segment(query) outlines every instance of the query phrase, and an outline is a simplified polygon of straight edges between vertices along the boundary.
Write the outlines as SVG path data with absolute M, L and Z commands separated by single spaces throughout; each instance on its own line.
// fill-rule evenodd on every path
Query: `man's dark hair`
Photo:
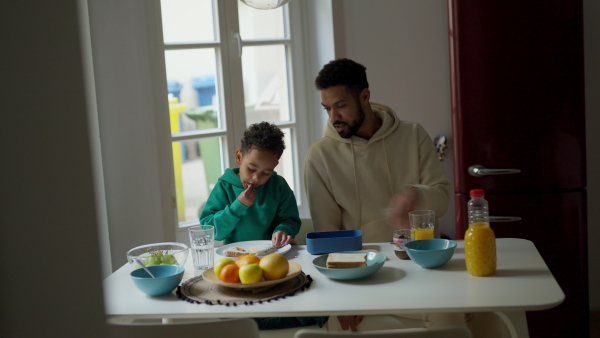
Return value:
M 364 89 L 369 87 L 366 74 L 366 67 L 352 60 L 345 58 L 334 60 L 325 65 L 319 73 L 315 81 L 315 85 L 318 90 L 322 90 L 334 86 L 345 85 L 351 93 L 357 95 Z
M 253 148 L 255 148 L 272 152 L 276 154 L 280 157 L 285 149 L 284 134 L 276 125 L 265 122 L 262 122 L 253 124 L 245 131 L 241 141 L 241 149 L 243 154 L 248 153 Z

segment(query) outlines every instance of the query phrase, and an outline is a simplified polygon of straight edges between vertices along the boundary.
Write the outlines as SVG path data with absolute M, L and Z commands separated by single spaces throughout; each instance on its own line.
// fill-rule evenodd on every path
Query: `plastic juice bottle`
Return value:
M 488 202 L 484 199 L 485 193 L 483 189 L 474 189 L 470 191 L 471 199 L 468 204 L 469 226 L 465 234 L 464 240 L 466 266 L 468 271 L 471 275 L 481 277 L 494 275 L 496 268 L 496 250 L 495 235 L 489 224 L 489 217 Z

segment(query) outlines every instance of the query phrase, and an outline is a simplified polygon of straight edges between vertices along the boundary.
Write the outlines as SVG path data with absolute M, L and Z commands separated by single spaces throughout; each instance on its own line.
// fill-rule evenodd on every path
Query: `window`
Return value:
M 306 102 L 301 53 L 301 26 L 297 23 L 300 16 L 291 4 L 272 10 L 256 10 L 235 0 L 181 0 L 177 1 L 161 0 L 166 77 L 169 94 L 169 110 L 178 219 L 180 227 L 196 224 L 205 202 L 224 169 L 235 165 L 234 155 L 244 131 L 250 124 L 265 121 L 278 125 L 285 134 L 286 147 L 276 171 L 285 178 L 295 193 L 302 214 L 307 214 L 306 203 L 302 203 L 303 187 L 301 183 L 303 152 L 308 142 L 307 136 L 299 132 L 305 124 L 297 112 L 301 110 L 301 102 Z

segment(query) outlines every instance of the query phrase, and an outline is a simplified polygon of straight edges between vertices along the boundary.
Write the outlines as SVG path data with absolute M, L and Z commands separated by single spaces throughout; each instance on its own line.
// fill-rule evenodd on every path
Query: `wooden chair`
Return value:
M 109 337 L 114 338 L 153 338 L 176 337 L 229 337 L 260 338 L 258 327 L 257 323 L 253 319 L 244 318 L 242 319 L 234 319 L 212 320 L 193 322 L 171 323 L 164 324 L 160 323 L 141 323 L 131 322 L 107 321 L 108 327 Z

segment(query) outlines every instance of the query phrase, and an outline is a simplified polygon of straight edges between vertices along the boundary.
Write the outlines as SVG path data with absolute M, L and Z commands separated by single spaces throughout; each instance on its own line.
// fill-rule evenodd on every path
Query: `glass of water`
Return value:
M 206 270 L 213 267 L 214 263 L 214 226 L 210 225 L 201 225 L 199 226 L 195 226 L 188 228 L 190 240 L 190 244 L 193 260 L 194 270 Z

